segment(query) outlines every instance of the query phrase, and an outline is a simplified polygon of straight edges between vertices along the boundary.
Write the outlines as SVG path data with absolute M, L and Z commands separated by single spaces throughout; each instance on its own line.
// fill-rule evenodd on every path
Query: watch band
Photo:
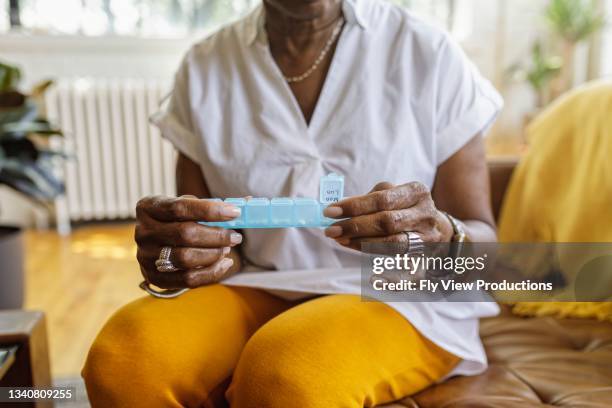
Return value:
M 453 235 L 451 239 L 450 245 L 451 249 L 449 255 L 453 257 L 458 257 L 462 250 L 464 243 L 468 241 L 466 232 L 461 222 L 451 215 L 446 212 L 442 211 L 442 212 L 447 218 L 451 224 L 453 229 Z

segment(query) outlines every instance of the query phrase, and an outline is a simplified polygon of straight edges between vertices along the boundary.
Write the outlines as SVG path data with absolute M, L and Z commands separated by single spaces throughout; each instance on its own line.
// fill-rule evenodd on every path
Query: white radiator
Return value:
M 47 93 L 45 103 L 48 117 L 65 131 L 65 138 L 61 142 L 76 158 L 65 161 L 64 176 L 66 183 L 66 196 L 56 203 L 58 226 L 72 221 L 125 219 L 133 217 L 136 203 L 143 196 L 155 194 L 175 195 L 174 173 L 175 153 L 170 143 L 162 139 L 157 129 L 149 124 L 148 118 L 158 107 L 170 87 L 159 82 L 140 80 L 129 80 L 78 79 L 74 80 L 61 80 Z

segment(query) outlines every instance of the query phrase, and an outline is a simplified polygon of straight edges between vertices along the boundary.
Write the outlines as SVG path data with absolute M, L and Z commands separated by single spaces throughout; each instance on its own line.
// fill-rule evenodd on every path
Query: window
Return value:
M 9 0 L 0 0 L 0 34 L 1 32 L 5 32 L 10 28 L 9 13 Z
M 60 34 L 93 36 L 110 35 L 148 37 L 176 38 L 203 31 L 209 31 L 243 15 L 255 6 L 261 0 L 52 0 L 0 0 L 0 31 L 6 31 L 11 27 L 41 34 Z M 396 3 L 409 8 L 442 26 L 453 30 L 457 27 L 459 6 L 467 0 L 391 0 Z M 14 18 L 9 18 L 12 10 Z
M 15 0 L 22 28 L 36 33 L 53 34 L 85 35 L 89 36 L 112 35 L 171 38 L 185 36 L 195 31 L 212 29 L 219 25 L 241 16 L 254 6 L 258 0 L 53 0 Z M 7 0 L 1 0 L 5 10 Z

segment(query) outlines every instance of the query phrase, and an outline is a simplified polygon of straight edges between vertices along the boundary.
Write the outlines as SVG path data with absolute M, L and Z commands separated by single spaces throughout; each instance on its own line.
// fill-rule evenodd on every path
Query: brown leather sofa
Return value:
M 481 320 L 481 334 L 489 360 L 489 368 L 481 375 L 473 377 L 456 377 L 387 407 L 436 408 L 464 407 L 469 408 L 546 407 L 612 408 L 612 324 L 588 320 L 557 319 L 553 318 L 518 318 L 505 309 L 500 316 Z M 493 207 L 497 216 L 516 161 L 508 160 L 490 162 Z

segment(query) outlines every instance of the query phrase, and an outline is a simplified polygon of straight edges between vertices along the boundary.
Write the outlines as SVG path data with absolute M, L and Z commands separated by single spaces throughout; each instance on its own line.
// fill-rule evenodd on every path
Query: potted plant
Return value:
M 550 0 L 544 14 L 546 20 L 551 30 L 559 40 L 560 53 L 564 62 L 561 72 L 553 85 L 553 98 L 569 90 L 573 86 L 576 49 L 578 44 L 588 39 L 603 28 L 605 24 L 605 18 L 595 0 Z
M 20 193 L 37 203 L 47 206 L 53 199 L 64 191 L 64 185 L 54 174 L 52 170 L 54 158 L 64 155 L 48 148 L 48 136 L 61 136 L 61 132 L 44 118 L 42 106 L 42 96 L 51 84 L 49 80 L 38 85 L 27 95 L 17 90 L 21 75 L 18 68 L 0 62 L 0 184 Z M 0 309 L 21 308 L 23 300 L 23 252 L 21 227 L 9 225 L 0 225 Z
M 519 64 L 512 66 L 509 71 L 517 81 L 527 81 L 531 87 L 536 96 L 536 108 L 534 113 L 536 113 L 551 101 L 551 96 L 550 83 L 557 77 L 561 71 L 563 66 L 563 60 L 557 56 L 545 54 L 544 48 L 541 42 L 537 41 L 533 46 L 531 52 L 531 60 L 529 65 L 523 66 Z

